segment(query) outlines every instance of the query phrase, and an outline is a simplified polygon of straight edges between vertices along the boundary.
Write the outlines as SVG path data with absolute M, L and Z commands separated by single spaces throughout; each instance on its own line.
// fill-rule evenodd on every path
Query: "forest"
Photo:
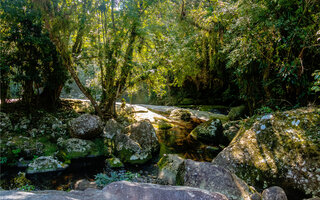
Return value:
M 13 190 L 38 191 L 49 189 L 68 191 L 65 195 L 78 199 L 85 199 L 83 194 L 68 192 L 80 188 L 109 189 L 111 197 L 98 192 L 87 199 L 134 199 L 138 196 L 153 199 L 160 193 L 155 186 L 149 186 L 145 195 L 144 185 L 138 185 L 130 198 L 116 193 L 116 182 L 131 191 L 131 185 L 121 181 L 132 181 L 138 184 L 158 184 L 164 187 L 187 187 L 201 188 L 197 198 L 224 199 L 303 199 L 320 197 L 320 26 L 320 0 L 47 0 L 0 0 L 0 135 L 0 190 L 0 197 L 8 200 Z M 163 199 L 170 198 L 179 189 L 164 190 Z M 58 193 L 38 194 L 40 200 L 47 195 L 53 199 Z M 226 180 L 226 174 L 237 177 L 236 181 Z M 177 199 L 193 199 L 179 193 Z M 225 176 L 211 175 L 210 171 L 224 174 Z M 192 170 L 197 171 L 198 177 L 193 179 Z M 25 193 L 24 199 L 32 198 Z

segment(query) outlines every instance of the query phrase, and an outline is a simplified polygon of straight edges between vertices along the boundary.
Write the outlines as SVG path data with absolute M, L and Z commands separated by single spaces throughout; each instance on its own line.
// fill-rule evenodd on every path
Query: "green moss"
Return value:
M 176 152 L 175 151 L 175 149 L 171 147 L 166 146 L 164 143 L 160 143 L 160 150 L 159 155 L 161 158 L 164 154 L 168 154 Z
M 166 130 L 170 129 L 174 126 L 172 125 L 168 122 L 169 121 L 163 120 L 162 119 L 158 121 L 158 125 L 157 123 L 159 129 Z
M 245 110 L 246 110 L 246 106 L 242 105 L 240 106 L 231 108 L 230 112 L 228 114 L 229 119 L 231 120 L 235 120 L 239 119 L 244 116 Z
M 165 156 L 161 157 L 162 158 L 158 161 L 157 165 L 160 171 L 161 170 L 168 164 L 168 161 L 166 156 Z
M 106 164 L 111 168 L 119 168 L 124 167 L 123 163 L 117 158 L 108 158 L 110 159 L 106 159 Z

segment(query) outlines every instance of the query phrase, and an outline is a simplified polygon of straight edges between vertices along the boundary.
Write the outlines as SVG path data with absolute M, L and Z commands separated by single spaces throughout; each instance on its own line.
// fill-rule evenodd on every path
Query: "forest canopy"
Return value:
M 262 0 L 256 1 L 236 0 L 56 0 L 0 0 L 0 42 L 1 101 L 4 105 L 9 99 L 20 98 L 24 104 L 55 108 L 59 103 L 59 98 L 63 88 L 67 88 L 69 81 L 73 80 L 84 96 L 90 100 L 97 114 L 104 118 L 115 117 L 115 102 L 122 98 L 141 93 L 147 97 L 147 103 L 162 104 L 222 104 L 227 106 L 245 104 L 252 114 L 256 109 L 266 106 L 274 108 L 302 106 L 312 102 L 319 102 L 320 82 L 320 0 Z

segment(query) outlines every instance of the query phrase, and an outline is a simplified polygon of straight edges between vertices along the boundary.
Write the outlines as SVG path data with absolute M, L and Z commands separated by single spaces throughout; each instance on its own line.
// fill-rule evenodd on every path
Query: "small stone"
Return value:
M 95 182 L 91 182 L 85 179 L 80 179 L 82 180 L 79 180 L 75 183 L 74 188 L 75 190 L 79 190 L 83 191 L 89 188 L 92 188 L 97 189 L 98 187 L 96 183 Z

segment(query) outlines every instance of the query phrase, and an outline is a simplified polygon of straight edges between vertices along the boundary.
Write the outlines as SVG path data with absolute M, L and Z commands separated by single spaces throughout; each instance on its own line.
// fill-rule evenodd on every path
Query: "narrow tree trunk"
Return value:
M 0 92 L 1 100 L 1 104 L 4 105 L 6 104 L 6 100 L 8 96 L 8 91 L 9 85 L 8 81 L 4 80 L 1 80 L 0 85 Z M 2 77 L 0 78 L 2 79 Z
M 29 80 L 25 80 L 24 83 L 23 87 L 24 91 L 23 93 L 22 100 L 23 101 L 25 105 L 31 105 L 33 98 L 34 93 L 33 86 L 33 81 Z
M 83 85 L 77 75 L 72 65 L 68 62 L 69 63 L 65 63 L 66 68 L 67 68 L 77 85 L 83 94 L 89 99 L 95 110 L 100 118 L 103 118 L 103 114 L 94 98 L 92 96 Z

